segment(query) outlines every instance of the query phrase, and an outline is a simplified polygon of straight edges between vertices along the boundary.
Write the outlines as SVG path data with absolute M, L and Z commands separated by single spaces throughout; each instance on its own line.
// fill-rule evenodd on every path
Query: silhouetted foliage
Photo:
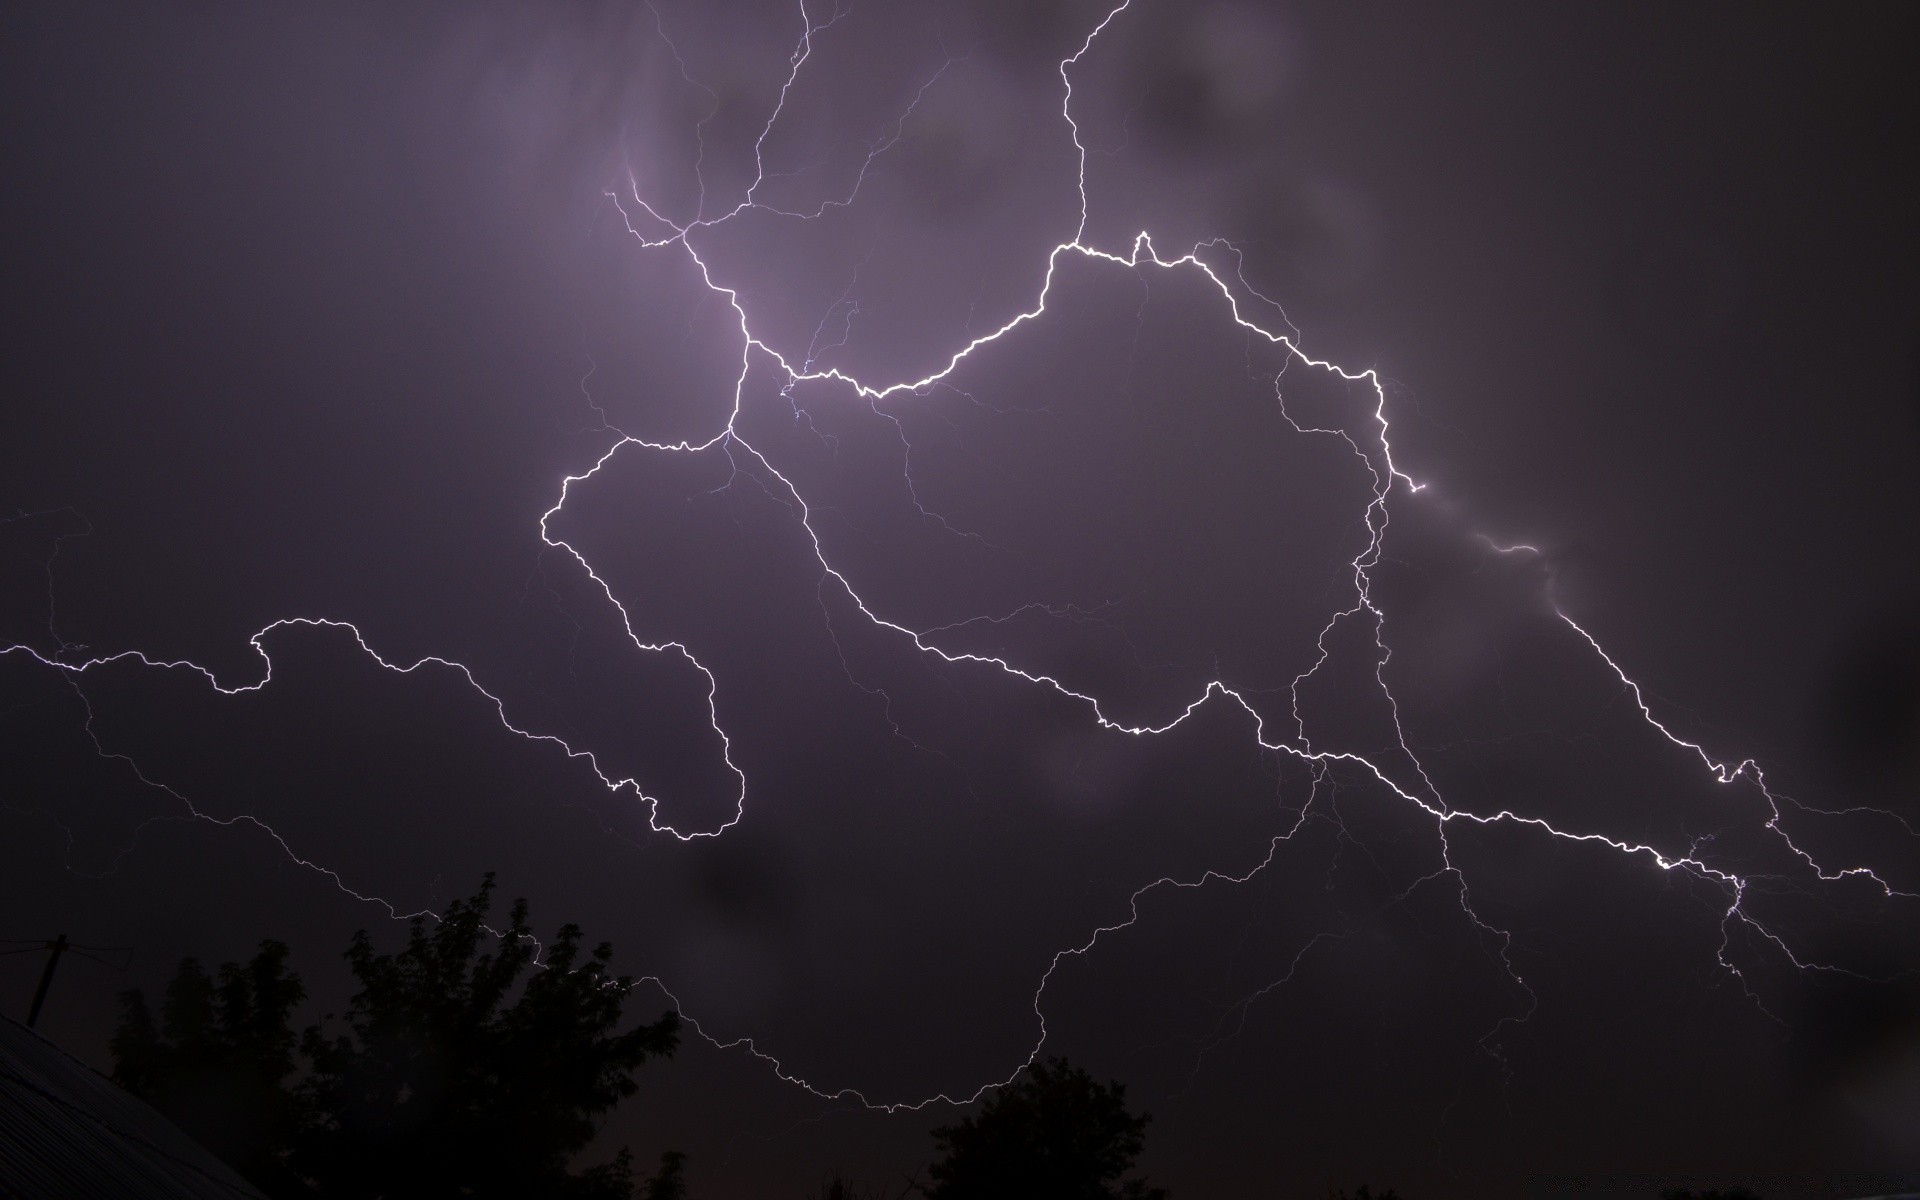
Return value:
M 687 1194 L 683 1176 L 684 1154 L 676 1151 L 668 1151 L 662 1155 L 660 1171 L 649 1181 L 642 1193 L 642 1200 L 686 1200 Z
M 1396 1192 L 1391 1188 L 1375 1196 L 1368 1185 L 1363 1184 L 1350 1194 L 1342 1190 L 1329 1192 L 1329 1200 L 1400 1200 Z
M 1111 1082 L 1103 1085 L 1062 1058 L 1030 1065 L 1020 1078 L 998 1091 L 975 1115 L 932 1132 L 945 1157 L 930 1167 L 932 1200 L 1165 1200 L 1169 1193 L 1140 1179 L 1123 1180 L 1143 1147 L 1148 1115 L 1133 1116 L 1124 1105 L 1125 1086 Z
M 359 985 L 339 1030 L 311 1027 L 297 1040 L 288 1021 L 305 992 L 285 967 L 287 947 L 269 941 L 248 967 L 224 966 L 217 987 L 194 960 L 183 962 L 166 995 L 158 1028 L 138 991 L 126 994 L 114 1048 L 117 1078 L 173 1118 L 271 1195 L 353 1200 L 387 1197 L 633 1197 L 631 1154 L 579 1172 L 568 1165 L 596 1133 L 597 1119 L 636 1090 L 632 1072 L 650 1055 L 670 1055 L 677 1044 L 677 1015 L 618 1033 L 630 979 L 609 975 L 610 946 L 582 952 L 580 928 L 564 925 L 539 964 L 524 901 L 517 901 L 498 940 L 485 927 L 494 882 L 490 874 L 475 896 L 451 904 L 435 926 L 417 917 L 399 954 L 379 954 L 363 929 L 344 955 Z M 669 1154 L 643 1194 L 647 1200 L 685 1200 L 681 1155 Z
M 806 1193 L 806 1200 L 902 1200 L 918 1188 L 918 1184 L 910 1179 L 900 1192 L 890 1195 L 877 1188 L 856 1183 L 838 1169 L 829 1173 L 823 1180 L 819 1189 Z
M 158 1024 L 139 990 L 120 994 L 121 1019 L 111 1042 L 115 1080 L 159 1109 L 203 1145 L 261 1187 L 279 1194 L 299 1194 L 298 1183 L 285 1166 L 285 1151 L 306 1117 L 305 1104 L 286 1086 L 296 1067 L 290 1015 L 306 995 L 299 978 L 286 970 L 287 945 L 267 940 L 249 963 L 222 965 L 216 983 L 195 959 L 184 959 L 162 998 Z
M 1662 1193 L 1662 1200 L 1761 1200 L 1756 1194 L 1743 1188 L 1736 1188 L 1729 1190 L 1710 1189 L 1698 1192 L 1686 1189 L 1669 1189 Z

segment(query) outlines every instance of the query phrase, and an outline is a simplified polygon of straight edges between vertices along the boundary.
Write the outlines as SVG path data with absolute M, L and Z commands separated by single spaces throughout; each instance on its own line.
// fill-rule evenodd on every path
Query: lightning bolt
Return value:
M 1511 826 L 1545 839 L 1597 847 L 1703 882 L 1723 895 L 1716 965 L 1762 1005 L 1733 953 L 1733 937 L 1743 929 L 1797 971 L 1842 972 L 1847 968 L 1811 959 L 1744 903 L 1760 876 L 1717 863 L 1700 846 L 1663 847 L 1506 808 L 1484 811 L 1443 794 L 1407 735 L 1393 687 L 1389 606 L 1376 596 L 1376 572 L 1385 559 L 1393 510 L 1419 500 L 1424 487 L 1395 462 L 1385 387 L 1374 370 L 1353 371 L 1306 353 L 1278 305 L 1247 283 L 1238 246 L 1221 238 L 1201 241 L 1179 254 L 1162 254 L 1147 230 L 1119 248 L 1089 242 L 1088 150 L 1075 114 L 1074 71 L 1137 0 L 1113 6 L 1058 65 L 1059 121 L 1076 162 L 1077 222 L 1046 255 L 1032 303 L 985 333 L 967 336 L 930 370 L 912 379 L 870 380 L 820 360 L 847 340 L 858 308 L 852 282 L 820 320 L 806 348 L 786 350 L 760 334 L 741 289 L 712 266 L 705 239 L 747 215 L 803 223 L 858 204 L 879 163 L 901 143 L 921 103 L 958 60 L 951 57 L 921 83 L 897 118 L 873 140 L 848 186 L 810 207 L 775 205 L 760 198 L 770 178 L 766 151 L 820 39 L 848 14 L 838 7 L 821 18 L 803 1 L 785 76 L 753 144 L 754 177 L 732 203 L 714 200 L 705 175 L 707 114 L 696 127 L 698 196 L 691 218 L 674 220 L 633 168 L 606 200 L 643 253 L 683 257 L 710 296 L 727 305 L 737 345 L 725 422 L 704 439 L 650 440 L 613 427 L 581 379 L 581 390 L 614 440 L 584 470 L 566 476 L 536 525 L 543 548 L 578 566 L 638 652 L 678 657 L 705 678 L 707 715 L 735 784 L 727 818 L 707 828 L 676 828 L 638 779 L 606 768 L 594 752 L 514 722 L 504 701 L 461 662 L 430 656 L 407 662 L 384 657 L 354 623 L 322 617 L 286 617 L 249 638 L 261 666 L 253 680 L 228 683 L 194 662 L 159 659 L 136 650 L 94 655 L 61 639 L 53 626 L 49 569 L 49 651 L 18 643 L 0 651 L 59 673 L 85 707 L 87 732 L 101 756 L 126 763 L 140 782 L 170 795 L 190 820 L 257 827 L 294 862 L 322 874 L 348 895 L 406 917 L 386 900 L 353 889 L 338 873 L 306 859 L 268 824 L 250 816 L 219 818 L 100 741 L 84 686 L 89 675 L 116 665 L 196 675 L 221 696 L 258 692 L 275 679 L 271 639 L 282 630 L 327 629 L 347 634 L 367 659 L 395 675 L 447 673 L 487 701 L 504 730 L 586 765 L 610 793 L 630 795 L 646 809 L 649 829 L 685 842 L 721 836 L 748 817 L 749 780 L 734 758 L 717 699 L 723 681 L 682 642 L 647 637 L 608 579 L 553 526 L 574 496 L 621 455 L 722 453 L 734 469 L 727 484 L 750 477 L 791 510 L 819 568 L 817 595 L 832 630 L 828 596 L 843 597 L 871 628 L 945 667 L 995 672 L 1078 705 L 1097 728 L 1140 738 L 1165 735 L 1211 704 L 1235 707 L 1251 720 L 1253 742 L 1265 753 L 1305 764 L 1313 781 L 1310 796 L 1249 870 L 1157 878 L 1134 890 L 1114 919 L 1052 955 L 1031 996 L 1037 1034 L 1025 1058 L 971 1092 L 889 1100 L 809 1080 L 746 1037 L 710 1033 L 689 1013 L 689 1027 L 714 1046 L 751 1054 L 784 1080 L 817 1095 L 889 1112 L 970 1101 L 1016 1077 L 1048 1043 L 1045 996 L 1059 970 L 1140 923 L 1143 904 L 1157 894 L 1244 885 L 1275 866 L 1280 849 L 1313 820 L 1341 824 L 1329 801 L 1334 771 L 1356 776 L 1422 815 L 1434 832 L 1432 867 L 1391 899 L 1394 904 L 1427 886 L 1447 887 L 1508 983 L 1513 1005 L 1479 1043 L 1498 1061 L 1502 1031 L 1531 1017 L 1539 1001 L 1511 955 L 1514 934 L 1480 915 L 1448 834 L 1459 827 Z M 1112 700 L 1005 656 L 953 648 L 949 637 L 965 625 L 1008 621 L 1028 610 L 1076 620 L 1100 621 L 1099 609 L 1037 602 L 1021 610 L 917 629 L 867 599 L 832 557 L 816 525 L 817 505 L 740 427 L 746 387 L 756 368 L 771 371 L 799 419 L 795 388 L 815 384 L 894 422 L 914 508 L 955 536 L 976 537 L 922 504 L 912 479 L 912 447 L 891 403 L 950 387 L 964 364 L 991 356 L 1020 330 L 1044 327 L 1061 264 L 1074 260 L 1141 278 L 1178 274 L 1199 280 L 1220 297 L 1226 320 L 1252 341 L 1279 351 L 1297 369 L 1330 374 L 1371 394 L 1370 409 L 1350 428 L 1292 416 L 1277 374 L 1273 399 L 1289 426 L 1303 437 L 1337 439 L 1369 483 L 1360 522 L 1365 543 L 1346 565 L 1347 598 L 1318 632 L 1316 660 L 1286 686 L 1286 720 L 1274 720 L 1249 689 L 1216 677 L 1159 721 L 1122 720 Z M 1609 672 L 1646 726 L 1718 783 L 1750 796 L 1763 810 L 1763 829 L 1814 881 L 1870 883 L 1890 904 L 1915 899 L 1868 865 L 1825 865 L 1788 833 L 1778 795 L 1756 760 L 1719 758 L 1660 719 L 1641 685 L 1588 628 L 1554 602 L 1553 610 L 1566 635 Z M 1371 688 L 1388 716 L 1395 744 L 1381 754 L 1316 745 L 1306 693 L 1335 660 L 1334 640 L 1348 630 L 1362 633 L 1373 657 Z M 1249 991 L 1224 1014 L 1200 1054 L 1235 1036 L 1260 998 L 1293 979 L 1316 947 L 1347 934 L 1330 928 L 1305 939 L 1282 976 Z M 715 95 L 692 74 L 651 3 L 655 28 L 687 83 Z M 1493 556 L 1546 560 L 1538 547 L 1482 539 Z M 642 979 L 680 1006 L 664 980 Z M 835 318 L 844 324 L 838 342 L 828 341 Z

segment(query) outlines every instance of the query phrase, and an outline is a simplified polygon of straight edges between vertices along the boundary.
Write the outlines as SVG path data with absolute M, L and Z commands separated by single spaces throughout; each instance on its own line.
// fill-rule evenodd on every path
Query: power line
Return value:
M 0 942 L 16 945 L 16 949 L 0 951 L 0 955 L 46 951 L 51 953 L 35 989 L 26 1024 L 31 1029 L 36 1025 L 57 967 L 64 954 L 70 951 L 79 956 L 124 971 L 131 962 L 132 947 L 95 947 L 69 942 L 66 934 L 62 933 L 51 939 L 30 939 L 8 938 Z M 125 961 L 116 962 L 101 955 L 125 954 Z

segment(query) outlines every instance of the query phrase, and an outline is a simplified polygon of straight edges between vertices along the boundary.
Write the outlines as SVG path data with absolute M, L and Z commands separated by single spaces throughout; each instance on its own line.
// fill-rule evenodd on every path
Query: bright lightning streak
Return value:
M 305 617 L 276 620 L 250 638 L 263 666 L 257 682 L 227 685 L 196 663 L 155 659 L 135 650 L 83 658 L 63 641 L 52 655 L 14 644 L 0 655 L 25 655 L 63 674 L 86 705 L 81 681 L 88 673 L 118 662 L 196 674 L 223 696 L 258 691 L 273 681 L 273 659 L 265 641 L 278 630 L 301 627 L 346 630 L 369 660 L 396 674 L 449 671 L 490 702 L 504 729 L 586 763 L 609 792 L 629 791 L 648 808 L 650 829 L 685 841 L 719 836 L 745 818 L 748 781 L 733 759 L 716 700 L 722 682 L 682 642 L 650 640 L 639 632 L 626 605 L 583 553 L 551 530 L 572 496 L 628 447 L 658 453 L 740 452 L 776 481 L 810 542 L 823 587 L 838 587 L 867 621 L 944 664 L 994 670 L 1080 703 L 1098 727 L 1141 738 L 1167 733 L 1217 699 L 1250 716 L 1257 746 L 1309 765 L 1315 785 L 1290 828 L 1272 838 L 1263 859 L 1241 875 L 1209 870 L 1190 880 L 1163 876 L 1132 891 L 1124 918 L 1055 953 L 1031 995 L 1038 1034 L 1024 1062 L 969 1094 L 880 1103 L 851 1088 L 824 1089 L 793 1072 L 747 1037 L 724 1038 L 688 1024 L 716 1047 L 741 1049 L 764 1061 L 783 1079 L 825 1098 L 847 1098 L 885 1112 L 969 1101 L 1012 1078 L 1037 1057 L 1048 1038 L 1043 997 L 1058 968 L 1140 921 L 1142 903 L 1151 893 L 1246 883 L 1272 866 L 1278 852 L 1320 809 L 1321 788 L 1336 765 L 1357 772 L 1432 819 L 1438 866 L 1402 891 L 1395 903 L 1431 881 L 1448 880 L 1466 920 L 1489 939 L 1521 1002 L 1481 1040 L 1497 1059 L 1496 1034 L 1531 1015 L 1537 1000 L 1509 957 L 1513 936 L 1479 917 L 1447 833 L 1454 823 L 1519 826 L 1563 842 L 1598 845 L 1713 884 L 1727 897 L 1717 962 L 1747 988 L 1745 977 L 1729 956 L 1733 928 L 1746 927 L 1796 969 L 1841 970 L 1806 959 L 1742 905 L 1754 878 L 1706 862 L 1695 847 L 1679 852 L 1590 830 L 1570 829 L 1509 809 L 1480 813 L 1444 798 L 1409 743 L 1389 679 L 1388 614 L 1374 598 L 1372 572 L 1383 556 L 1391 501 L 1424 489 L 1394 462 L 1384 386 L 1373 370 L 1354 372 L 1304 353 L 1294 330 L 1269 328 L 1242 309 L 1243 295 L 1279 310 L 1235 269 L 1231 282 L 1209 262 L 1210 251 L 1238 249 L 1217 238 L 1164 258 L 1144 230 L 1122 251 L 1088 243 L 1087 148 L 1074 115 L 1073 71 L 1135 1 L 1121 0 L 1058 65 L 1061 118 L 1077 159 L 1078 220 L 1071 236 L 1050 249 L 1034 303 L 987 333 L 967 338 L 937 368 L 916 378 L 871 383 L 839 368 L 817 367 L 829 311 L 803 354 L 787 353 L 759 336 L 738 288 L 718 279 L 697 242 L 747 212 L 804 222 L 856 203 L 877 162 L 898 145 L 921 102 L 955 63 L 951 58 L 923 82 L 888 131 L 868 144 L 866 158 L 846 191 L 805 212 L 775 207 L 756 198 L 769 177 L 765 151 L 821 35 L 848 14 L 840 9 L 819 23 L 801 0 L 799 35 L 776 99 L 752 146 L 756 174 L 736 203 L 712 217 L 704 170 L 706 117 L 699 122 L 698 197 L 692 220 L 677 224 L 646 198 L 641 178 L 629 169 L 626 194 L 607 197 L 644 250 L 683 254 L 710 293 L 729 305 L 740 341 L 725 426 L 703 440 L 649 441 L 606 426 L 619 437 L 585 470 L 562 479 L 556 500 L 537 520 L 541 543 L 570 557 L 600 590 L 636 650 L 680 656 L 705 677 L 708 717 L 736 783 L 730 817 L 712 829 L 682 830 L 660 819 L 659 803 L 636 779 L 607 772 L 592 752 L 512 723 L 505 704 L 463 664 L 434 656 L 403 664 L 383 657 L 351 622 Z M 738 430 L 744 390 L 757 360 L 779 373 L 783 396 L 804 382 L 836 388 L 885 417 L 886 402 L 948 383 L 962 365 L 1047 315 L 1059 264 L 1073 256 L 1122 271 L 1190 272 L 1218 291 L 1233 326 L 1285 352 L 1291 362 L 1369 387 L 1374 394 L 1368 435 L 1293 420 L 1275 379 L 1275 401 L 1295 432 L 1342 439 L 1372 483 L 1363 516 L 1367 545 L 1349 562 L 1352 598 L 1319 632 L 1317 661 L 1290 682 L 1291 729 L 1275 733 L 1244 691 L 1215 678 L 1165 722 L 1126 723 L 1111 716 L 1101 698 L 1003 656 L 945 649 L 935 639 L 965 622 L 917 630 L 876 610 L 831 560 L 801 489 Z M 1390 713 L 1398 750 L 1397 764 L 1315 746 L 1309 737 L 1300 692 L 1333 658 L 1327 639 L 1348 621 L 1371 626 L 1375 684 Z M 1563 624 L 1612 672 L 1648 727 L 1699 761 L 1718 783 L 1752 785 L 1768 808 L 1764 828 L 1820 880 L 1870 879 L 1887 899 L 1914 899 L 1867 866 L 1825 867 L 1783 830 L 1779 801 L 1754 759 L 1720 760 L 1658 719 L 1640 686 L 1585 627 L 1556 607 Z M 337 874 L 303 858 L 272 828 L 252 817 L 216 818 L 99 742 L 88 704 L 86 729 L 101 755 L 126 762 L 141 782 L 173 795 L 193 820 L 258 826 L 296 863 L 327 875 L 343 892 L 400 916 L 390 903 L 351 889 Z M 1310 949 L 1342 934 L 1326 930 L 1302 945 L 1284 976 L 1248 994 L 1234 1009 L 1242 1027 L 1254 1002 L 1294 977 Z M 655 27 L 688 83 L 714 94 L 692 76 L 654 8 Z M 1484 541 L 1498 554 L 1538 554 L 1537 547 Z M 854 312 L 849 290 L 833 308 Z

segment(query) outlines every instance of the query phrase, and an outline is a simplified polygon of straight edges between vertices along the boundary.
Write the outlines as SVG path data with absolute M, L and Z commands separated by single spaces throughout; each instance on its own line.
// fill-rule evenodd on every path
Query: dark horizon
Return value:
M 1404 1197 L 1556 1194 L 1548 1180 L 1609 1165 L 1649 1187 L 1739 1185 L 1779 1197 L 1831 1195 L 1830 1174 L 1920 1163 L 1920 535 L 1920 332 L 1915 17 L 1901 5 L 1421 8 L 1323 3 L 901 3 L 841 9 L 745 3 L 426 6 L 18 6 L 3 16 L 10 419 L 0 469 L 0 820 L 7 936 L 135 948 L 129 968 L 65 961 L 39 1029 L 102 1068 L 117 992 L 285 939 L 321 1013 L 344 1007 L 346 938 L 467 894 L 489 870 L 545 931 L 576 921 L 642 984 L 628 1011 L 681 1007 L 690 1029 L 605 1131 L 642 1161 L 684 1150 L 693 1196 L 800 1195 L 834 1166 L 879 1183 L 925 1163 L 928 1131 L 1035 1056 L 1066 1054 L 1154 1114 L 1141 1166 L 1180 1198 L 1393 1187 Z M 0 958 L 0 998 L 24 1015 L 40 959 Z

